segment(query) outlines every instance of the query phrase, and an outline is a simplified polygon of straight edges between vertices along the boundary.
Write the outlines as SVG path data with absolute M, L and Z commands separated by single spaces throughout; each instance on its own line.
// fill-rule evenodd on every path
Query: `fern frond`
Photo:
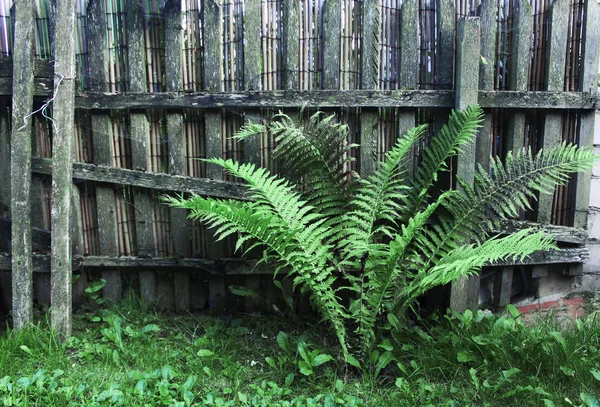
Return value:
M 564 144 L 540 152 L 534 159 L 529 150 L 524 150 L 514 155 L 509 154 L 504 164 L 497 158 L 492 160 L 493 174 L 492 178 L 480 167 L 475 177 L 475 183 L 473 187 L 463 184 L 464 195 L 454 195 L 443 205 L 452 216 L 448 218 L 440 218 L 439 224 L 427 230 L 427 239 L 421 239 L 415 247 L 415 258 L 421 253 L 423 261 L 417 266 L 427 269 L 438 262 L 451 251 L 461 245 L 474 241 L 480 241 L 499 218 L 515 215 L 518 209 L 528 207 L 527 197 L 535 197 L 536 192 L 546 193 L 553 190 L 554 186 L 566 182 L 569 174 L 591 168 L 596 158 L 593 150 Z
M 477 132 L 483 120 L 483 110 L 478 106 L 471 106 L 463 111 L 452 111 L 448 122 L 432 140 L 430 145 L 423 150 L 422 159 L 415 172 L 414 177 L 408 184 L 411 188 L 406 200 L 403 219 L 406 219 L 420 210 L 429 197 L 429 191 L 438 178 L 438 174 L 443 171 L 447 171 L 446 161 L 460 152 L 462 147 L 474 142 Z
M 426 272 L 419 272 L 402 292 L 403 302 L 407 304 L 433 287 L 447 284 L 461 277 L 477 273 L 484 265 L 491 265 L 499 261 L 516 260 L 523 260 L 535 252 L 557 249 L 553 238 L 541 232 L 536 232 L 532 229 L 523 229 L 513 234 L 502 237 L 497 236 L 489 239 L 481 245 L 471 244 L 460 246 L 450 252 L 437 264 Z
M 348 258 L 353 257 L 361 259 L 369 250 L 369 245 L 383 234 L 390 235 L 391 231 L 390 227 L 396 224 L 399 208 L 398 202 L 405 197 L 403 190 L 407 188 L 404 184 L 404 178 L 406 174 L 406 168 L 403 163 L 415 142 L 424 134 L 427 126 L 423 125 L 410 130 L 387 152 L 384 160 L 374 174 L 366 180 L 359 180 L 357 188 L 349 209 L 342 217 L 341 244 L 343 248 L 343 257 Z

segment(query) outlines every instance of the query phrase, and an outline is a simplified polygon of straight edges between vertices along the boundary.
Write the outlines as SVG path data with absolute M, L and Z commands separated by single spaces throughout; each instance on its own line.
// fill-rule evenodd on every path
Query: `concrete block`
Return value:
M 582 277 L 582 289 L 586 291 L 600 291 L 600 275 L 586 274 L 585 273 Z
M 598 178 L 592 178 L 591 182 L 590 199 L 590 206 L 599 207 L 600 207 L 600 179 Z
M 592 171 L 592 176 L 595 177 L 600 177 L 600 162 L 597 162 L 593 168 Z M 595 147 L 594 145 L 594 151 L 597 156 L 600 156 L 600 146 L 596 145 Z M 600 122 L 597 121 L 595 126 L 596 132 L 597 132 L 600 127 Z
M 544 277 L 537 279 L 537 284 L 536 297 L 543 298 L 562 293 L 566 295 L 575 288 L 575 279 L 571 276 L 564 274 L 569 271 L 560 265 L 550 265 L 548 275 Z
M 596 122 L 594 133 L 594 144 L 600 144 L 600 110 L 598 110 L 596 111 L 596 115 L 595 124 Z
M 590 256 L 588 260 L 583 267 L 583 275 L 597 275 L 600 279 L 600 245 L 596 244 L 597 245 L 588 245 L 590 252 Z
M 588 235 L 590 239 L 596 239 L 600 240 L 600 208 L 590 208 L 588 220 Z

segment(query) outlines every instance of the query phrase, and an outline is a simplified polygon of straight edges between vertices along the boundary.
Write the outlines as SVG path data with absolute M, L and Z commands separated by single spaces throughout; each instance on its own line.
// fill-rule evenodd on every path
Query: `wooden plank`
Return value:
M 512 42 L 512 48 L 509 71 L 510 72 L 509 85 L 510 89 L 516 91 L 527 91 L 529 84 L 529 69 L 531 60 L 530 51 L 533 27 L 531 6 L 527 0 L 516 0 L 514 3 Z M 525 121 L 525 112 L 519 111 L 515 111 L 508 114 L 506 135 L 505 142 L 505 151 L 516 151 L 522 149 L 525 143 L 526 122 Z
M 49 97 L 52 95 L 53 83 L 52 79 L 40 78 L 35 78 L 33 82 L 33 96 L 38 97 Z M 13 93 L 13 82 L 11 78 L 0 78 L 0 96 L 11 96 Z
M 76 108 L 88 110 L 114 110 L 156 108 L 173 109 L 183 109 L 260 108 L 298 108 L 302 107 L 323 108 L 350 107 L 415 108 L 450 108 L 455 106 L 454 92 L 447 90 L 313 90 L 309 91 L 295 90 L 284 91 L 176 93 L 172 92 L 150 93 L 102 93 L 88 92 L 76 98 Z M 479 91 L 477 103 L 484 108 L 537 109 L 560 110 L 566 109 L 583 110 L 592 110 L 599 106 L 598 98 L 585 92 L 495 91 Z
M 418 47 L 419 29 L 419 9 L 417 0 L 408 0 L 402 3 L 400 21 L 400 50 L 399 85 L 400 89 L 417 89 L 417 85 L 419 76 L 419 51 Z M 400 137 L 416 125 L 416 111 L 412 110 L 400 110 L 398 114 L 398 137 Z M 408 162 L 408 169 L 410 175 L 414 168 L 414 162 L 415 146 L 413 146 Z
M 165 14 L 166 34 L 165 38 L 166 48 L 166 75 L 167 91 L 176 92 L 183 90 L 181 46 L 183 40 L 181 2 L 180 0 L 168 0 L 165 7 Z M 169 166 L 171 174 L 178 175 L 187 175 L 187 158 L 185 132 L 182 113 L 171 112 L 167 116 L 167 129 L 169 156 Z M 178 257 L 190 257 L 190 230 L 187 219 L 187 211 L 171 207 L 171 230 L 174 247 L 174 254 Z M 190 310 L 190 273 L 178 273 L 174 275 L 175 307 L 177 311 Z
M 480 21 L 480 31 L 481 57 L 479 63 L 479 90 L 493 91 L 494 87 L 496 55 L 497 17 L 498 5 L 496 0 L 484 0 L 481 2 Z M 492 112 L 488 110 L 485 115 L 483 123 L 476 140 L 476 163 L 483 166 L 484 169 L 489 169 L 492 138 Z
M 222 8 L 215 2 L 210 1 L 204 3 L 204 22 L 205 32 L 204 67 L 205 89 L 211 91 L 223 91 L 223 70 L 222 65 L 223 55 Z M 222 136 L 222 117 L 220 112 L 209 111 L 205 113 L 205 150 L 207 158 L 222 157 L 223 153 Z M 209 306 L 215 310 L 221 310 L 223 303 L 222 299 L 225 295 L 225 285 L 222 277 L 210 277 L 208 282 L 209 286 Z M 207 257 L 218 258 L 223 256 L 224 250 L 222 242 L 216 242 L 211 232 L 206 234 L 210 236 L 206 239 Z M 207 164 L 206 169 L 206 174 L 209 179 L 223 180 L 223 172 L 221 168 L 215 165 Z
M 147 84 L 144 34 L 144 11 L 140 3 L 134 2 L 127 2 L 128 24 L 127 28 L 128 40 L 128 58 L 129 66 L 130 90 L 136 92 L 146 92 L 148 88 Z M 151 256 L 154 251 L 154 241 L 152 231 L 152 213 L 153 209 L 152 200 L 148 190 L 137 188 L 133 188 L 133 194 L 135 209 L 136 255 L 141 256 Z M 149 124 L 146 114 L 137 112 L 130 112 L 130 131 L 133 168 L 144 172 L 151 170 L 150 155 L 150 133 Z M 157 297 L 156 288 L 156 278 L 154 270 L 140 271 L 140 295 L 143 301 L 148 304 L 154 303 Z
M 262 70 L 262 66 L 261 59 L 255 56 L 262 54 L 261 33 L 261 0 L 247 0 L 245 8 L 244 25 L 244 84 L 246 91 L 263 91 Z M 254 137 L 244 141 L 244 162 L 252 163 L 257 166 L 261 166 L 261 152 L 260 137 Z M 259 299 L 248 296 L 244 298 L 244 304 L 245 310 L 251 312 L 259 310 L 260 304 Z M 255 289 L 257 285 L 260 287 L 260 277 L 256 276 L 248 276 L 243 279 L 246 288 Z M 255 123 L 262 121 L 260 111 L 245 111 L 246 119 Z M 296 12 L 296 22 L 297 20 L 297 5 L 288 0 L 284 5 L 285 8 L 284 13 L 292 13 Z M 296 57 L 296 65 L 297 61 L 298 53 L 287 56 L 290 60 Z M 293 83 L 294 74 L 290 72 L 289 79 Z M 294 27 L 287 27 L 288 34 Z M 213 289 L 208 291 L 214 292 L 214 286 L 215 282 L 213 280 Z M 284 83 L 288 80 L 287 77 L 283 79 Z M 298 43 L 295 44 L 297 51 Z M 285 45 L 290 46 L 289 42 Z M 283 37 L 284 40 L 290 40 Z
M 34 77 L 38 78 L 43 78 L 50 79 L 52 82 L 54 75 L 54 65 L 53 61 L 49 60 L 41 59 L 33 59 L 33 73 Z M 7 77 L 12 79 L 13 65 L 13 58 L 0 58 L 0 78 Z M 49 87 L 52 89 L 52 86 Z
M 463 110 L 467 107 L 477 103 L 477 92 L 479 84 L 480 44 L 480 33 L 479 18 L 461 18 L 458 25 L 456 75 L 456 109 Z M 453 311 L 463 312 L 467 309 L 477 310 L 480 280 L 479 275 L 475 275 L 468 278 L 463 277 L 453 282 L 451 286 L 450 307 Z M 472 184 L 474 180 L 476 149 L 474 145 L 462 147 L 462 151 L 457 158 L 457 165 L 456 176 L 461 178 L 464 182 Z
M 56 27 L 56 41 L 54 45 L 55 71 L 54 84 L 55 92 L 53 105 L 52 138 L 52 148 L 53 160 L 51 225 L 52 229 L 51 259 L 51 326 L 64 338 L 68 338 L 73 330 L 71 318 L 72 308 L 71 231 L 70 222 L 72 218 L 72 165 L 74 153 L 74 88 L 76 75 L 75 56 L 76 45 L 75 30 L 75 0 L 57 0 Z
M 583 245 L 587 244 L 588 234 L 585 229 L 571 227 L 542 224 L 526 221 L 519 221 L 507 219 L 502 222 L 500 229 L 493 232 L 496 233 L 508 234 L 517 232 L 524 229 L 533 229 L 536 231 L 541 231 L 553 237 L 557 242 L 568 243 Z
M 340 67 L 341 45 L 340 32 L 341 34 L 341 0 L 324 0 L 322 7 L 322 25 L 327 33 L 327 35 L 323 35 L 322 51 L 323 55 L 323 62 L 322 85 L 322 89 L 340 89 Z
M 117 269 L 124 271 L 136 271 L 148 269 L 175 271 L 181 269 L 193 269 L 217 275 L 272 275 L 275 265 L 263 264 L 256 266 L 257 260 L 234 258 L 204 259 L 194 258 L 178 258 L 166 257 L 158 258 L 122 256 L 118 257 L 110 256 L 73 256 L 73 270 L 77 272 L 87 269 L 102 269 L 106 268 Z M 590 255 L 590 250 L 586 246 L 576 248 L 566 248 L 556 251 L 538 252 L 523 260 L 514 260 L 500 261 L 484 266 L 489 267 L 523 266 L 551 264 L 569 264 L 586 262 Z M 38 273 L 50 273 L 50 259 L 48 255 L 33 254 L 33 272 Z M 0 253 L 0 270 L 11 271 L 11 256 L 7 253 Z M 285 268 L 279 272 L 285 274 Z
M 549 91 L 562 91 L 564 87 L 564 81 L 566 58 L 567 38 L 569 19 L 569 0 L 556 0 L 552 5 L 550 9 L 549 38 L 546 65 L 546 89 Z M 544 127 L 542 148 L 545 149 L 559 144 L 561 140 L 562 124 L 562 112 L 549 112 L 546 113 Z M 540 223 L 551 223 L 552 219 L 552 207 L 554 198 L 554 194 L 540 194 L 538 201 L 538 206 L 537 221 Z
M 262 78 L 261 59 L 255 56 L 261 55 L 261 0 L 247 0 L 245 5 L 244 26 L 244 45 L 243 49 L 244 55 L 244 84 L 246 91 L 262 91 Z M 260 141 L 260 137 L 254 137 L 244 141 L 244 161 L 259 166 L 261 161 Z M 256 111 L 245 112 L 247 120 L 254 122 L 259 122 L 261 118 L 260 112 Z
M 105 2 L 101 0 L 89 0 L 87 13 L 88 19 L 88 46 L 90 51 L 88 58 L 90 73 L 90 89 L 94 91 L 105 92 L 109 90 L 109 83 L 107 53 L 108 48 L 106 34 L 107 24 L 106 17 Z M 107 256 L 119 256 L 117 229 L 115 191 L 112 186 L 98 184 L 96 188 L 97 213 L 100 254 Z M 113 140 L 111 118 L 106 114 L 95 114 L 91 116 L 92 134 L 94 149 L 94 164 L 113 166 Z M 122 283 L 118 270 L 107 269 L 102 271 L 102 278 L 106 280 L 106 284 L 103 290 L 103 295 L 108 303 L 114 303 L 121 298 Z
M 31 212 L 30 190 L 31 186 L 31 115 L 33 100 L 33 57 L 34 35 L 33 28 L 34 20 L 32 0 L 23 0 L 16 5 L 14 41 L 13 88 L 15 92 L 12 99 L 11 169 L 11 212 L 13 221 L 12 232 L 12 283 L 13 327 L 18 330 L 32 321 L 33 311 L 31 234 L 30 216 Z
M 589 92 L 593 96 L 597 96 L 598 78 L 598 68 L 600 56 L 600 4 L 589 0 L 586 4 L 586 16 L 584 24 L 585 33 L 582 54 L 582 63 L 580 76 L 581 80 L 580 91 Z M 591 175 L 590 170 L 576 175 L 576 180 L 574 227 L 588 228 L 588 216 L 590 197 Z M 595 131 L 595 111 L 583 112 L 580 120 L 579 145 L 583 147 L 592 147 Z
M 509 267 L 505 267 L 497 271 L 495 275 L 494 288 L 494 305 L 496 308 L 505 306 L 510 303 L 512 291 L 512 285 L 513 269 Z
M 299 89 L 299 0 L 284 0 L 283 5 L 283 34 L 282 36 L 284 65 L 283 70 L 283 88 L 287 90 Z
M 379 2 L 378 0 L 364 0 L 362 10 L 362 46 L 361 51 L 362 57 L 361 62 L 361 89 L 366 90 L 374 90 L 378 88 L 379 59 L 379 40 L 381 33 L 381 20 Z M 364 108 L 361 110 L 360 131 L 360 173 L 363 178 L 368 176 L 374 172 L 377 158 L 376 156 L 378 132 L 378 111 L 374 108 Z
M 7 105 L 7 101 L 5 97 L 0 97 L 0 218 L 10 218 L 11 200 L 11 158 L 10 133 L 8 112 Z M 11 240 L 9 235 L 7 239 L 8 243 Z
M 141 188 L 153 189 L 159 191 L 167 191 L 193 193 L 204 196 L 211 196 L 221 198 L 248 200 L 245 187 L 239 183 L 172 175 L 163 173 L 150 173 L 137 170 L 132 170 L 103 165 L 99 165 L 75 162 L 73 166 L 73 178 L 83 180 L 122 185 L 129 185 Z M 43 174 L 52 174 L 52 159 L 32 159 L 32 169 L 34 173 Z

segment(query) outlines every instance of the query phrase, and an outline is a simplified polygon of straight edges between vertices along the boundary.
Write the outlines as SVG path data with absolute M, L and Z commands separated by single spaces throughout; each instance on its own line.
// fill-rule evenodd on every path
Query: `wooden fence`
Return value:
M 290 280 L 283 280 L 282 295 L 272 282 L 271 268 L 234 257 L 231 242 L 215 242 L 203 227 L 186 220 L 184 211 L 167 209 L 155 199 L 162 193 L 189 192 L 218 197 L 244 199 L 243 186 L 225 177 L 220 169 L 194 159 L 205 157 L 231 157 L 276 169 L 270 154 L 274 141 L 268 138 L 238 144 L 230 138 L 246 119 L 259 120 L 278 110 L 319 109 L 337 112 L 340 120 L 350 125 L 350 141 L 361 144 L 355 168 L 366 176 L 398 136 L 418 123 L 429 123 L 432 133 L 444 123 L 451 109 L 478 103 L 486 110 L 484 126 L 475 145 L 453 161 L 451 175 L 442 180 L 446 188 L 455 185 L 455 175 L 472 182 L 476 162 L 489 168 L 489 156 L 528 145 L 535 150 L 565 141 L 592 146 L 600 37 L 600 6 L 596 1 L 550 0 L 215 0 L 140 1 L 114 0 L 22 0 L 14 6 L 11 0 L 0 0 L 0 151 L 0 252 L 0 283 L 6 305 L 12 308 L 15 327 L 31 320 L 33 299 L 42 304 L 52 303 L 54 325 L 68 334 L 72 291 L 77 300 L 90 277 L 106 279 L 103 296 L 116 302 L 127 288 L 134 289 L 145 300 L 178 310 L 226 307 L 229 285 L 243 285 L 260 293 L 265 301 L 248 298 L 241 306 L 250 311 L 275 303 L 282 307 L 282 297 L 292 295 Z M 553 232 L 563 251 L 537 254 L 522 262 L 494 265 L 481 276 L 493 280 L 493 304 L 499 308 L 510 301 L 513 276 L 543 277 L 554 263 L 576 276 L 588 253 L 585 247 L 590 174 L 582 174 L 551 197 L 541 197 L 534 211 L 522 213 L 522 219 L 505 223 L 506 231 L 532 225 Z M 457 311 L 477 305 L 481 277 L 455 282 L 446 301 Z M 71 272 L 83 276 L 71 287 Z M 300 298 L 295 304 L 306 312 L 308 305 Z M 413 160 L 418 160 L 421 146 L 415 149 Z

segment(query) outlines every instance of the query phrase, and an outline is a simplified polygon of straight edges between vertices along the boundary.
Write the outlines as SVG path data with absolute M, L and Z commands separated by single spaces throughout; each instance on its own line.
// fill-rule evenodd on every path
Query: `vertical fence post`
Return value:
M 108 67 L 108 51 L 106 27 L 107 27 L 105 2 L 101 0 L 90 0 L 88 7 L 88 37 L 89 49 L 94 51 L 89 53 L 90 91 L 105 92 L 109 90 Z M 118 245 L 115 192 L 112 186 L 97 184 L 96 189 L 97 213 L 100 254 L 106 256 L 119 256 Z M 113 134 L 111 119 L 108 113 L 95 113 L 91 117 L 94 157 L 94 164 L 112 166 L 114 157 Z M 120 272 L 113 269 L 103 269 L 102 278 L 107 281 L 102 294 L 106 300 L 113 303 L 120 299 L 122 286 Z
M 165 19 L 166 33 L 165 37 L 166 49 L 166 75 L 167 91 L 177 92 L 183 90 L 182 67 L 182 52 L 181 48 L 183 31 L 181 1 L 177 0 L 168 0 L 165 6 Z M 173 175 L 186 175 L 187 159 L 186 140 L 182 113 L 170 112 L 167 116 L 167 128 L 169 155 L 169 167 Z M 172 233 L 175 255 L 179 257 L 190 257 L 190 232 L 187 219 L 187 211 L 181 209 L 171 208 Z M 190 306 L 190 271 L 177 270 L 174 274 L 175 306 L 178 311 L 189 310 Z
M 0 217 L 10 219 L 11 195 L 11 167 L 10 134 L 7 105 L 5 97 L 0 97 Z
M 584 28 L 584 38 L 580 79 L 580 91 L 585 92 L 589 92 L 593 95 L 597 95 L 598 81 L 598 69 L 600 54 L 600 4 L 596 1 L 586 1 Z M 583 228 L 587 228 L 588 224 L 588 217 L 591 181 L 591 171 L 577 174 L 576 182 L 575 201 L 574 227 Z M 593 144 L 595 121 L 595 110 L 582 112 L 580 121 L 579 146 L 586 147 L 592 148 Z
M 586 2 L 582 53 L 582 59 L 580 77 L 580 91 L 589 92 L 593 95 L 597 95 L 598 81 L 598 69 L 600 54 L 600 3 L 592 1 Z M 591 171 L 585 172 L 576 174 L 574 203 L 575 211 L 573 221 L 573 227 L 588 229 L 588 216 L 590 201 Z M 578 146 L 593 148 L 596 116 L 595 110 L 581 112 Z M 583 264 L 571 265 L 570 275 L 581 275 L 583 270 Z
M 569 0 L 556 0 L 552 5 L 550 9 L 549 37 L 547 54 L 546 59 L 546 91 L 560 91 L 564 90 L 564 81 L 566 58 L 567 38 L 569 19 Z M 561 142 L 562 119 L 562 112 L 548 111 L 546 114 L 543 135 L 543 148 L 546 149 L 557 145 Z M 552 207 L 554 198 L 554 194 L 540 194 L 538 204 L 537 222 L 546 224 L 552 222 Z
M 11 137 L 11 203 L 12 225 L 12 285 L 13 307 L 13 328 L 20 328 L 32 321 L 33 311 L 32 271 L 32 260 L 31 253 L 32 247 L 30 217 L 31 211 L 30 191 L 31 187 L 31 115 L 33 100 L 33 55 L 34 37 L 33 28 L 34 20 L 32 0 L 24 0 L 15 4 L 16 10 L 14 35 L 15 41 L 13 64 L 12 132 Z
M 128 53 L 130 88 L 131 92 L 147 92 L 144 31 L 144 11 L 142 5 L 138 2 L 129 1 L 127 5 L 127 15 Z M 145 257 L 152 256 L 154 252 L 154 241 L 152 233 L 152 214 L 153 208 L 151 196 L 147 190 L 135 188 L 133 192 L 135 213 L 134 211 L 136 238 L 136 255 Z M 145 113 L 132 111 L 130 115 L 130 130 L 133 168 L 138 170 L 147 171 L 151 170 L 150 137 L 149 123 Z M 140 294 L 143 301 L 147 303 L 153 303 L 156 299 L 156 279 L 155 272 L 143 270 L 139 272 L 140 284 Z
M 462 110 L 477 103 L 478 97 L 480 50 L 480 31 L 479 18 L 467 18 L 460 19 L 458 26 L 456 72 L 456 96 L 455 109 Z M 463 277 L 451 284 L 450 308 L 457 312 L 463 312 L 467 309 L 476 309 L 478 304 L 479 288 L 479 276 Z M 474 180 L 476 149 L 474 145 L 462 147 L 462 151 L 457 158 L 457 176 L 467 183 L 472 184 Z
M 222 6 L 219 1 L 206 1 L 204 5 L 204 71 L 205 89 L 209 91 L 222 91 L 222 84 L 223 70 L 222 66 L 223 54 L 223 47 Z M 207 158 L 223 157 L 221 125 L 222 121 L 221 113 L 217 110 L 207 110 L 204 115 L 205 125 L 205 149 Z M 224 277 L 220 275 L 211 275 L 209 279 L 209 305 L 218 309 L 222 299 L 225 295 L 225 284 Z M 223 246 L 221 242 L 216 242 L 212 236 L 207 238 L 207 253 L 209 257 L 221 257 L 223 253 Z M 221 168 L 211 164 L 207 164 L 206 169 L 207 178 L 223 180 L 223 173 Z
M 400 50 L 399 83 L 400 89 L 417 89 L 419 77 L 419 48 L 418 44 L 419 32 L 419 8 L 417 0 L 407 0 L 402 4 L 401 11 L 400 34 Z M 400 137 L 416 125 L 416 112 L 412 109 L 408 110 L 400 109 L 398 116 L 398 136 Z M 414 145 L 410 155 L 408 163 L 409 174 L 412 174 L 415 165 L 414 161 L 415 147 Z
M 323 7 L 322 27 L 323 33 L 323 55 L 322 88 L 340 90 L 340 68 L 341 40 L 340 36 L 341 32 L 341 0 L 324 0 Z
M 509 81 L 509 86 L 510 90 L 519 91 L 527 91 L 529 86 L 529 70 L 531 59 L 530 53 L 533 24 L 532 17 L 532 10 L 527 0 L 516 0 L 514 4 L 513 13 L 512 49 L 509 70 L 510 74 Z M 507 128 L 505 140 L 505 151 L 516 151 L 520 150 L 524 147 L 525 139 L 525 111 L 511 111 L 507 120 Z
M 51 326 L 65 337 L 71 336 L 72 326 L 71 322 L 72 298 L 71 281 L 72 277 L 71 244 L 71 232 L 70 225 L 71 213 L 72 165 L 74 149 L 74 87 L 76 70 L 75 65 L 75 0 L 58 0 L 56 17 L 55 60 L 53 119 L 53 151 L 52 200 L 51 281 Z
M 362 14 L 361 71 L 361 88 L 370 90 L 378 88 L 379 51 L 379 40 L 381 35 L 380 14 L 379 0 L 365 0 L 362 5 Z M 363 178 L 368 176 L 374 172 L 376 163 L 376 154 L 378 131 L 378 108 L 364 108 L 361 110 L 360 125 L 360 173 Z
M 284 0 L 283 9 L 283 37 L 282 35 L 284 65 L 283 70 L 283 85 L 284 89 L 289 90 L 298 89 L 299 85 L 299 0 Z
M 481 54 L 479 72 L 479 90 L 494 90 L 496 50 L 497 16 L 498 5 L 496 0 L 483 0 L 481 4 L 480 18 L 481 30 L 481 36 L 480 40 L 481 46 Z M 476 163 L 482 165 L 485 169 L 489 169 L 489 160 L 491 151 L 492 125 L 492 113 L 489 109 L 485 115 L 483 124 L 476 141 Z
M 262 55 L 261 36 L 261 0 L 246 0 L 244 19 L 244 85 L 246 91 L 258 91 L 262 90 L 262 77 L 261 60 L 257 56 Z M 244 161 L 260 167 L 261 162 L 260 139 L 258 136 L 244 141 Z M 261 276 L 257 275 L 247 275 L 244 280 L 246 287 L 258 293 L 261 287 Z M 252 312 L 258 310 L 260 303 L 258 299 L 248 295 L 245 299 L 244 304 L 246 311 Z M 258 122 L 262 119 L 259 112 L 255 111 L 246 112 L 246 117 L 249 121 Z

